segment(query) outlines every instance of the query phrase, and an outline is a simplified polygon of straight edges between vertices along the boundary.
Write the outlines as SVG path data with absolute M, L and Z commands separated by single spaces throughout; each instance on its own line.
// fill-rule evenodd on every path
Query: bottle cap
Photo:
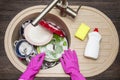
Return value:
M 99 32 L 98 28 L 96 28 L 95 27 L 94 32 Z

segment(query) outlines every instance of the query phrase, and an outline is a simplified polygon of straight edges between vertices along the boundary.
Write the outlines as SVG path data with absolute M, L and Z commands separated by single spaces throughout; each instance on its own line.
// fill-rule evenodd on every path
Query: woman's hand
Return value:
M 28 65 L 27 69 L 30 69 L 34 71 L 39 72 L 40 69 L 42 65 L 43 61 L 45 57 L 45 53 L 41 53 L 32 58 L 29 64 Z
M 45 53 L 41 53 L 32 58 L 29 64 L 28 65 L 26 70 L 19 79 L 20 80 L 34 80 L 35 75 L 38 73 L 42 65 L 43 61 L 45 57 Z
M 79 68 L 78 59 L 75 51 L 73 50 L 72 52 L 69 48 L 69 50 L 64 51 L 64 53 L 60 59 L 62 66 L 65 72 L 65 73 L 70 75 L 72 80 L 86 80 L 80 72 Z

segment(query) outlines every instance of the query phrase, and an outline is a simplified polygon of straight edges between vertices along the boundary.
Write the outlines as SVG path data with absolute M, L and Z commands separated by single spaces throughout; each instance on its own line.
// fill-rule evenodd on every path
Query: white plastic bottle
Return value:
M 84 56 L 90 58 L 97 59 L 99 54 L 99 50 L 100 44 L 101 36 L 98 31 L 98 28 L 96 28 L 95 27 L 94 32 L 91 32 L 88 34 L 89 38 L 88 42 L 86 46 Z

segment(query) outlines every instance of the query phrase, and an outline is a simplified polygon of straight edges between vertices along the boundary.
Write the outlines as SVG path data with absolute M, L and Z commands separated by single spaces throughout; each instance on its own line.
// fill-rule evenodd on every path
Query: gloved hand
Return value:
M 73 50 L 72 52 L 69 48 L 69 50 L 65 50 L 64 53 L 60 59 L 62 66 L 66 74 L 69 74 L 72 80 L 86 80 L 80 72 L 79 68 L 78 59 L 75 51 Z
M 45 57 L 45 53 L 41 53 L 31 59 L 30 63 L 28 65 L 26 70 L 19 79 L 20 80 L 34 80 L 35 75 L 38 73 L 42 65 L 43 61 Z

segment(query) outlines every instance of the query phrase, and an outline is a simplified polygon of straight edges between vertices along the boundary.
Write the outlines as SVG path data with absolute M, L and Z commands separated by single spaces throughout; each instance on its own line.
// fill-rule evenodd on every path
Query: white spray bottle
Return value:
M 88 34 L 89 38 L 88 42 L 86 46 L 84 56 L 90 58 L 97 59 L 99 54 L 99 50 L 100 44 L 101 36 L 98 31 L 98 28 L 96 28 L 93 30 L 95 31 Z

